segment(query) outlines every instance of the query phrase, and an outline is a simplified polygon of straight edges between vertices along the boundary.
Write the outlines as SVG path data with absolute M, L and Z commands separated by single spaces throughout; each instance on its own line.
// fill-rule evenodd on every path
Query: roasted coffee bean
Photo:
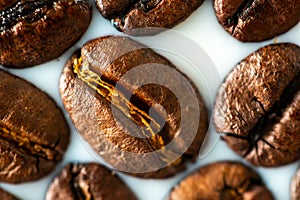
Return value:
M 26 81 L 0 70 L 0 149 L 0 182 L 17 183 L 39 179 L 52 171 L 56 164 L 60 161 L 69 141 L 69 130 L 63 114 L 56 104 L 49 96 Z
M 173 0 L 117 0 L 96 0 L 96 4 L 98 9 L 102 15 L 106 18 L 111 20 L 113 25 L 119 30 L 127 34 L 134 35 L 151 35 L 156 34 L 162 31 L 164 29 L 156 29 L 159 28 L 171 28 L 183 21 L 195 10 L 202 4 L 203 0 L 191 0 L 189 1 Z
M 299 200 L 300 198 L 300 169 L 298 169 L 292 180 L 291 184 L 290 197 L 291 200 Z
M 241 163 L 229 161 L 223 161 L 206 165 L 187 177 L 176 186 L 171 192 L 169 196 L 169 200 L 196 200 L 200 199 L 219 200 L 242 200 L 271 200 L 274 198 L 270 192 L 266 187 L 260 177 L 255 171 Z
M 300 158 L 300 47 L 296 45 L 287 43 L 272 44 L 259 49 L 240 62 L 227 77 L 224 82 L 220 87 L 215 103 L 213 116 L 217 132 L 223 133 L 222 137 L 233 150 L 255 165 L 271 167 L 287 164 L 292 162 Z
M 20 200 L 18 198 L 9 193 L 5 191 L 0 188 L 0 199 L 3 200 Z
M 113 172 L 96 163 L 91 163 L 87 164 L 68 164 L 55 179 L 54 179 L 49 188 L 46 195 L 46 200 L 70 200 L 68 199 L 81 200 L 106 199 L 111 200 L 133 200 L 137 199 L 133 193 L 121 179 Z
M 67 62 L 60 79 L 60 90 L 62 99 L 66 109 L 78 130 L 94 149 L 100 155 L 115 168 L 145 178 L 161 178 L 173 175 L 184 168 L 186 161 L 194 161 L 197 157 L 198 153 L 207 131 L 207 112 L 203 101 L 198 91 L 185 75 L 180 72 L 165 58 L 155 53 L 150 49 L 126 37 L 102 37 L 88 42 Z M 177 89 L 179 96 L 170 90 L 169 86 Z M 152 170 L 153 165 L 163 169 Z
M 256 42 L 265 40 L 270 39 L 274 37 L 287 31 L 294 26 L 300 21 L 300 5 L 299 1 L 291 0 L 274 0 L 270 1 L 266 0 L 214 0 L 214 7 L 217 18 L 219 22 L 227 32 L 228 32 L 234 37 L 241 41 L 246 42 Z
M 49 61 L 59 56 L 64 52 L 81 37 L 86 30 L 91 20 L 91 8 L 86 0 L 74 1 L 76 0 L 47 0 L 43 1 L 21 0 L 15 0 L 13 1 L 0 1 L 0 64 L 8 67 L 19 68 L 29 67 Z
M 12 4 L 13 4 L 15 0 L 0 0 L 0 10 L 3 10 L 7 8 Z

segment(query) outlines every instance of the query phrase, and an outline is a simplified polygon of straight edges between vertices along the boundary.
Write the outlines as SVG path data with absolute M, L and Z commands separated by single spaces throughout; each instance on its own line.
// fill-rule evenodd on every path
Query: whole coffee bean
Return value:
M 67 200 L 71 199 L 82 200 L 105 199 L 110 200 L 133 200 L 137 199 L 133 193 L 121 179 L 113 172 L 107 169 L 96 163 L 90 163 L 86 164 L 68 164 L 61 172 L 53 181 L 50 185 L 47 192 L 45 200 Z
M 220 87 L 216 98 L 213 116 L 216 129 L 218 132 L 223 133 L 222 137 L 233 150 L 253 164 L 268 167 L 272 167 L 290 163 L 300 158 L 300 71 L 300 47 L 296 45 L 287 43 L 274 44 L 263 47 L 251 54 L 239 63 L 227 77 L 224 82 Z
M 249 200 L 271 200 L 274 198 L 270 192 L 266 187 L 260 177 L 255 171 L 241 163 L 229 161 L 223 161 L 206 165 L 187 177 L 178 184 L 171 192 L 169 196 L 169 200 L 196 200 L 200 199 L 219 200 L 219 199 L 226 200 L 238 199 Z
M 59 56 L 64 52 L 80 38 L 86 30 L 91 19 L 91 8 L 86 0 L 74 1 L 76 0 L 48 0 L 42 1 L 22 0 L 0 1 L 0 64 L 7 67 L 20 68 L 29 67 L 49 61 Z
M 18 198 L 9 193 L 5 191 L 0 188 L 0 199 L 3 200 L 20 200 Z
M 173 175 L 184 168 L 186 161 L 195 161 L 206 134 L 208 121 L 206 108 L 198 91 L 188 78 L 176 69 L 172 63 L 145 46 L 125 37 L 101 37 L 88 42 L 82 47 L 81 51 L 76 52 L 67 63 L 60 79 L 60 92 L 65 107 L 77 129 L 95 150 L 111 165 L 118 170 L 146 178 L 161 178 Z
M 195 10 L 202 4 L 203 0 L 192 0 L 188 1 L 174 0 L 120 0 L 96 0 L 96 4 L 98 9 L 102 15 L 106 18 L 111 20 L 113 24 L 118 30 L 131 35 L 151 35 L 156 34 L 164 30 L 156 28 L 171 28 L 183 21 Z
M 298 169 L 292 180 L 291 184 L 290 197 L 291 200 L 299 200 L 300 198 L 300 170 Z
M 214 0 L 214 7 L 217 18 L 219 22 L 227 32 L 228 32 L 234 37 L 241 41 L 246 42 L 256 42 L 265 40 L 270 39 L 274 37 L 287 31 L 297 24 L 300 20 L 300 5 L 299 1 L 291 0 L 274 0 L 270 1 L 264 0 L 234 0 L 236 1 L 228 0 Z
M 0 70 L 0 149 L 0 182 L 18 183 L 28 181 L 36 180 L 46 175 L 52 171 L 56 164 L 60 161 L 69 141 L 69 130 L 63 114 L 56 104 L 48 95 L 41 91 L 31 84 L 26 81 Z

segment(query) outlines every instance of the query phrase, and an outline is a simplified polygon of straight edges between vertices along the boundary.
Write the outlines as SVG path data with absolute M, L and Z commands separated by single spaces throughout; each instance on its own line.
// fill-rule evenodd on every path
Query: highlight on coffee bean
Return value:
M 237 64 L 221 85 L 216 98 L 213 113 L 213 117 L 216 130 L 222 135 L 222 138 L 232 150 L 253 164 L 258 166 L 271 167 L 285 165 L 300 159 L 300 120 L 299 116 L 300 110 L 300 47 L 294 44 L 288 43 L 278 43 L 269 45 L 261 48 L 254 52 Z
M 33 1 L 22 1 L 13 0 L 9 1 L 0 1 L 0 65 L 12 68 L 23 68 L 30 67 L 44 63 L 53 60 L 61 55 L 76 42 L 80 39 L 87 29 L 92 17 L 92 9 L 88 0 L 82 0 L 78 1 L 74 0 L 55 0 Z
M 118 30 L 126 34 L 131 35 L 152 35 L 157 34 L 163 31 L 173 27 L 183 21 L 191 15 L 203 2 L 203 0 L 191 0 L 187 1 L 177 0 L 150 0 L 144 1 L 112 0 L 96 0 L 96 5 L 98 9 L 102 16 L 110 20 L 113 26 Z
M 108 36 L 94 39 L 88 42 L 68 60 L 60 79 L 60 92 L 65 107 L 78 131 L 99 155 L 114 168 L 129 174 L 145 178 L 162 178 L 171 176 L 183 170 L 187 161 L 195 161 L 207 132 L 208 124 L 207 110 L 199 91 L 186 75 L 182 73 L 168 60 L 147 47 L 126 37 Z

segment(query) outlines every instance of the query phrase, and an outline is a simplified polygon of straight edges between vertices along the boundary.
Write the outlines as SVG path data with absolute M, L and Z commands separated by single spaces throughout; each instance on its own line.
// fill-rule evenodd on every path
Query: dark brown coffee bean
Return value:
M 78 130 L 97 152 L 116 169 L 132 173 L 136 176 L 158 178 L 170 176 L 182 170 L 187 160 L 193 161 L 196 159 L 207 130 L 207 111 L 198 91 L 185 75 L 180 72 L 165 58 L 155 53 L 150 49 L 128 38 L 122 37 L 102 37 L 86 43 L 79 52 L 75 53 L 65 66 L 60 81 L 60 92 L 65 107 Z M 179 96 L 169 89 L 170 87 L 177 89 Z M 164 170 L 152 169 L 153 165 Z M 150 83 L 144 84 L 150 79 Z
M 229 161 L 223 161 L 209 164 L 201 168 L 180 182 L 171 192 L 169 196 L 169 200 L 197 200 L 201 199 L 218 200 L 222 199 L 223 200 L 241 200 L 239 199 L 248 200 L 271 200 L 274 198 L 270 192 L 266 187 L 260 177 L 255 171 L 241 163 Z
M 0 70 L 0 149 L 0 182 L 17 183 L 39 179 L 52 171 L 56 164 L 60 161 L 69 141 L 69 130 L 63 114 L 56 104 L 49 96 L 26 81 Z
M 96 4 L 98 9 L 102 15 L 106 18 L 111 20 L 113 24 L 118 30 L 131 35 L 152 35 L 163 31 L 163 29 L 156 29 L 159 28 L 171 28 L 183 21 L 195 10 L 202 4 L 203 0 L 191 0 L 189 1 L 175 0 L 119 0 L 96 0 Z
M 219 22 L 227 32 L 228 32 L 234 37 L 241 41 L 246 42 L 256 42 L 265 40 L 270 39 L 274 37 L 287 31 L 294 26 L 300 21 L 300 5 L 299 1 L 291 0 L 274 0 L 270 1 L 266 0 L 214 0 L 214 6 L 215 12 Z
M 77 1 L 73 0 L 47 0 L 43 1 L 21 0 L 16 0 L 14 1 L 7 1 L 1 2 L 0 9 L 0 64 L 9 67 L 20 68 L 29 67 L 49 61 L 59 56 L 64 52 L 81 37 L 86 30 L 91 19 L 91 8 L 86 0 Z
M 9 193 L 5 191 L 0 188 L 0 199 L 3 200 L 20 200 L 18 198 Z
M 14 3 L 15 0 L 0 0 L 0 10 L 3 10 L 7 8 Z
M 49 188 L 46 195 L 46 200 L 67 200 L 71 199 L 82 200 L 104 199 L 111 200 L 133 200 L 137 199 L 133 193 L 121 179 L 113 172 L 105 168 L 98 164 L 94 163 L 90 163 L 88 164 L 70 164 L 65 167 L 58 176 L 54 179 Z
M 215 102 L 214 111 L 214 123 L 218 132 L 223 133 L 222 137 L 233 150 L 255 165 L 270 167 L 282 165 L 290 163 L 300 158 L 300 71 L 300 47 L 296 45 L 287 43 L 269 45 L 259 49 L 240 62 L 227 77 L 220 88 Z
M 298 169 L 292 180 L 291 184 L 290 199 L 293 200 L 299 200 L 300 198 L 300 169 Z

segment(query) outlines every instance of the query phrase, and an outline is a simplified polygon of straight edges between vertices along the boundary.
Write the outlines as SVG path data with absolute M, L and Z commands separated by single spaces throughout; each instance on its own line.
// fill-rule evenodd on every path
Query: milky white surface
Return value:
M 195 72 L 193 68 L 177 66 L 195 81 L 206 101 L 211 112 L 211 105 L 216 89 L 225 76 L 234 66 L 239 61 L 260 47 L 274 42 L 274 40 L 270 40 L 258 43 L 242 43 L 227 34 L 218 23 L 214 13 L 211 1 L 205 1 L 203 5 L 196 11 L 184 22 L 172 29 L 190 39 L 204 49 L 214 64 L 216 70 L 211 71 L 221 78 L 219 80 L 211 80 L 210 74 Z M 249 165 L 229 149 L 225 143 L 219 140 L 212 125 L 209 131 L 209 137 L 204 147 L 198 160 L 195 164 L 190 164 L 187 170 L 172 178 L 161 180 L 150 180 L 140 179 L 121 174 L 120 175 L 123 179 L 135 193 L 139 199 L 146 200 L 162 200 L 166 198 L 172 187 L 193 170 L 208 163 L 221 160 L 234 160 L 241 161 Z M 106 35 L 122 35 L 113 28 L 108 20 L 105 20 L 94 7 L 93 14 L 93 19 L 88 30 L 81 39 L 71 48 L 60 57 L 48 63 L 28 69 L 20 70 L 6 69 L 8 71 L 25 79 L 33 83 L 54 98 L 60 107 L 63 107 L 59 94 L 58 84 L 59 76 L 68 57 L 77 49 L 90 39 Z M 13 185 L 0 183 L 2 187 L 13 193 L 21 199 L 32 200 L 39 200 L 43 199 L 48 186 L 51 181 L 63 166 L 70 161 L 81 162 L 85 162 L 92 161 L 101 162 L 97 156 L 81 138 L 69 120 L 70 127 L 72 132 L 71 137 L 71 142 L 65 155 L 63 162 L 58 165 L 54 172 L 41 180 L 24 184 Z M 276 198 L 280 200 L 284 200 L 289 198 L 289 191 L 290 181 L 297 168 L 299 163 L 297 162 L 292 164 L 282 167 L 268 169 L 259 167 L 256 169 Z M 300 45 L 300 23 L 288 32 L 276 38 L 278 42 L 291 42 Z M 169 52 L 161 52 L 173 62 L 177 64 L 181 62 Z M 162 39 L 168 38 L 168 32 L 156 36 Z M 143 42 L 143 38 L 138 38 L 139 41 Z

